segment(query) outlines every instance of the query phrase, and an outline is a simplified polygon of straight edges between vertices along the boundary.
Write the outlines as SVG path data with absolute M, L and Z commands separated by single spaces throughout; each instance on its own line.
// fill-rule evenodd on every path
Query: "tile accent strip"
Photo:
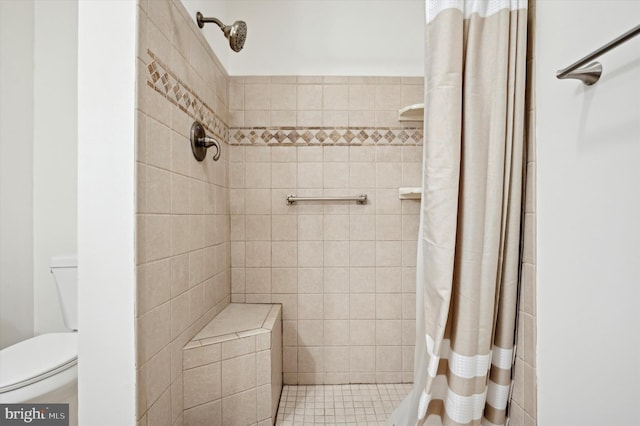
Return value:
M 422 128 L 336 128 L 314 127 L 312 128 L 234 128 L 230 129 L 229 145 L 377 145 L 423 145 L 423 133 Z
M 148 72 L 147 85 L 155 90 L 163 96 L 170 102 L 175 105 L 192 118 L 201 122 L 206 129 L 218 138 L 226 142 L 229 142 L 229 128 L 212 109 L 212 108 L 202 101 L 194 91 L 177 77 L 153 52 L 147 50 L 150 60 L 146 67 Z
M 156 56 L 152 51 L 147 50 L 150 59 L 147 65 L 147 85 L 154 89 L 170 102 L 175 105 L 192 118 L 201 122 L 209 132 L 232 145 L 401 145 L 408 146 L 422 145 L 423 139 L 423 133 L 422 128 L 401 127 L 395 128 L 341 128 L 321 127 L 299 128 L 238 128 L 230 129 L 210 107 L 187 85 L 178 78 L 161 59 Z

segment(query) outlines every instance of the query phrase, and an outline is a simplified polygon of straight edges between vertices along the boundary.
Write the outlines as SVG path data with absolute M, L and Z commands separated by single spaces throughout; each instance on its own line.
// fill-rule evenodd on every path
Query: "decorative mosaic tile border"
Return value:
M 195 94 L 193 90 L 183 82 L 151 51 L 146 50 L 150 57 L 150 61 L 147 65 L 148 76 L 147 85 L 153 88 L 170 102 L 175 105 L 192 118 L 201 122 L 208 132 L 213 134 L 218 138 L 226 142 L 229 140 L 229 128 L 211 108 Z
M 177 77 L 152 51 L 146 50 L 150 58 L 147 68 L 148 73 L 147 85 L 154 89 L 170 102 L 175 105 L 192 118 L 201 122 L 210 133 L 232 145 L 284 145 L 289 144 L 306 145 L 421 145 L 423 140 L 422 128 L 332 128 L 322 127 L 300 128 L 238 128 L 230 129 L 210 107 L 196 95 L 194 91 Z
M 376 145 L 422 145 L 423 137 L 422 128 L 336 128 L 315 127 L 311 128 L 234 128 L 230 129 L 229 145 Z

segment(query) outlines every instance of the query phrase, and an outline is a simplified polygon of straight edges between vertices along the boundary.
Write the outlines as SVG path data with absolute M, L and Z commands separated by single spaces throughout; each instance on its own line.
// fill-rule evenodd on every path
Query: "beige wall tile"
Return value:
M 298 241 L 298 266 L 303 268 L 314 267 L 322 267 L 324 263 L 324 254 L 323 243 L 320 241 Z
M 293 294 L 272 294 L 272 303 L 278 303 L 282 304 L 282 316 L 283 320 L 292 320 L 297 319 L 297 309 L 298 311 L 297 302 L 297 295 Z
M 364 162 L 368 162 L 372 163 L 375 162 L 375 146 L 371 145 L 362 145 L 358 146 L 349 146 L 349 157 L 351 164 L 355 163 Z
M 289 188 L 297 186 L 297 167 L 296 163 L 292 162 L 293 163 L 271 163 L 271 188 Z M 266 176 L 263 176 L 263 179 L 266 179 Z
M 345 362 L 349 357 L 349 347 L 345 346 L 324 346 L 324 364 L 325 368 L 324 371 L 331 372 L 340 372 L 349 371 L 349 365 Z
M 401 266 L 402 262 L 402 247 L 400 241 L 381 241 L 377 240 L 376 243 L 376 261 L 375 266 Z
M 221 398 L 222 394 L 221 387 L 221 363 L 218 362 L 187 370 L 183 373 L 184 387 L 184 407 L 189 408 Z
M 351 127 L 371 127 L 375 126 L 375 111 L 371 110 L 350 110 L 348 116 L 348 125 Z
M 268 84 L 246 84 L 244 87 L 244 104 L 246 110 L 269 110 L 271 104 L 270 100 L 271 96 L 270 92 L 270 88 Z
M 324 341 L 325 345 L 332 346 L 349 346 L 349 320 L 324 320 Z M 348 308 L 347 311 L 348 314 Z
M 375 346 L 351 346 L 349 349 L 349 365 L 350 371 L 359 372 L 368 372 L 370 373 L 375 371 Z
M 240 393 L 222 399 L 222 411 L 223 415 L 222 424 L 227 425 L 241 425 L 239 424 L 247 425 L 257 423 L 257 399 L 256 388 Z
M 350 243 L 350 265 L 356 267 L 372 267 L 376 265 L 375 248 L 375 241 L 356 241 L 352 240 Z
M 402 104 L 401 87 L 399 84 L 378 84 L 375 88 L 375 106 L 376 110 L 397 110 L 406 105 Z
M 375 298 L 375 294 L 360 293 L 362 294 L 351 294 L 350 299 L 350 319 L 376 319 Z
M 323 167 L 322 163 L 306 163 L 298 166 L 297 171 L 298 188 L 323 188 Z
M 400 294 L 377 294 L 376 297 L 376 319 L 402 319 L 402 300 Z
M 137 322 L 138 344 L 138 358 L 141 365 L 156 354 L 170 342 L 171 320 L 170 302 L 167 302 L 151 310 L 139 318 Z
M 417 262 L 417 246 L 416 241 L 402 241 L 402 267 L 415 267 Z
M 253 146 L 251 147 L 247 147 L 245 151 L 245 162 L 271 162 L 271 147 L 267 146 Z
M 244 212 L 247 214 L 271 214 L 271 190 L 267 189 L 247 189 L 245 192 L 245 207 Z
M 323 318 L 330 320 L 345 320 L 349 319 L 349 296 L 347 295 L 337 293 L 335 294 L 324 294 L 324 314 Z
M 402 163 L 398 162 L 383 162 L 385 163 L 378 162 L 376 165 L 376 188 L 393 188 L 395 189 L 402 186 Z
M 349 241 L 324 241 L 324 266 L 333 267 L 349 266 Z
M 256 386 L 256 353 L 242 356 L 222 361 L 222 383 L 221 381 L 222 396 L 226 397 L 233 394 L 247 390 Z
M 349 240 L 349 215 L 327 215 L 323 217 L 324 237 L 325 240 Z
M 245 215 L 245 239 L 248 241 L 267 241 L 271 240 L 271 215 Z
M 349 291 L 348 285 L 350 272 L 348 267 L 325 267 L 323 273 L 324 271 L 324 293 L 348 293 Z
M 171 262 L 168 258 L 158 262 L 148 263 L 137 268 L 137 309 L 138 315 L 144 314 L 151 309 L 164 303 L 170 299 L 171 295 Z
M 297 98 L 297 88 L 295 84 L 271 84 L 271 110 L 296 110 Z
M 324 319 L 323 294 L 298 294 L 298 319 Z
M 375 269 L 375 283 L 376 293 L 402 293 L 402 272 L 400 267 L 379 267 Z
M 304 111 L 321 110 L 323 105 L 323 93 L 322 86 L 318 84 L 316 85 L 310 84 L 312 85 L 299 85 L 297 88 L 297 109 L 300 111 Z
M 323 320 L 301 320 L 298 321 L 298 340 L 299 346 L 307 348 L 315 346 L 319 346 L 323 345 Z M 299 354 L 299 363 L 303 361 L 300 358 L 300 351 Z M 302 372 L 311 372 L 301 369 L 299 370 Z M 319 356 L 321 360 L 321 349 Z
M 271 291 L 274 293 L 297 293 L 298 289 L 298 280 L 297 276 L 298 272 L 298 268 L 271 268 L 271 277 L 272 286 Z
M 319 267 L 300 267 L 298 270 L 298 293 L 314 293 L 318 294 L 323 292 L 323 268 Z M 322 243 L 315 243 L 320 244 L 320 248 Z M 300 248 L 300 243 L 299 244 L 299 250 Z
M 271 165 L 268 163 L 257 163 L 249 162 L 245 164 L 245 188 L 271 188 Z
M 304 373 L 315 373 L 323 371 L 323 347 L 311 347 L 299 348 L 298 351 L 298 366 L 299 372 Z
M 221 359 L 221 344 L 211 344 L 209 345 L 201 346 L 183 351 L 183 369 L 186 370 L 191 368 L 198 367 L 220 361 Z
M 399 127 L 402 123 L 398 119 L 398 109 L 394 110 L 380 110 L 375 111 L 374 123 L 375 127 Z
M 323 110 L 349 110 L 349 86 L 347 85 L 337 84 L 339 85 L 323 85 Z
M 171 229 L 171 217 L 167 215 L 149 215 L 145 217 L 144 239 L 140 242 L 143 244 L 147 260 L 151 261 L 163 258 L 169 256 L 171 253 L 171 234 L 166 233 L 166 229 Z
M 157 425 L 162 426 L 171 426 L 171 408 L 172 410 L 171 401 L 171 392 L 167 389 L 153 405 L 149 409 L 147 413 L 147 420 L 149 424 Z
M 402 225 L 401 215 L 376 215 L 375 219 L 376 225 L 375 224 L 376 234 L 376 240 L 381 241 L 387 240 L 396 241 L 401 239 Z
M 324 76 L 322 81 L 326 84 L 344 84 L 349 83 L 352 77 L 342 76 Z
M 350 293 L 373 293 L 375 290 L 375 268 L 371 267 L 352 267 L 350 270 L 350 278 L 349 283 Z
M 222 424 L 222 400 L 217 400 L 209 403 L 200 405 L 184 411 L 184 426 L 197 426 L 209 423 L 214 424 Z
M 302 111 L 297 111 L 296 118 L 296 125 L 303 128 L 306 127 L 313 127 L 317 126 L 323 122 L 323 115 L 321 110 L 317 110 L 309 111 L 304 110 Z
M 272 228 L 272 237 L 274 241 L 297 241 L 298 233 L 298 228 L 297 224 L 298 220 L 298 216 L 286 215 L 272 215 L 271 230 Z
M 397 346 L 401 345 L 402 341 L 402 325 L 400 320 L 376 320 L 376 345 Z
M 275 421 L 275 418 L 271 419 L 271 407 L 272 403 L 271 396 L 272 394 L 271 385 L 267 384 L 257 388 L 257 419 L 262 420 L 267 419 L 266 424 L 273 425 Z M 260 423 L 257 425 L 260 426 Z
M 246 244 L 246 266 L 251 267 L 271 267 L 271 243 L 267 241 L 248 241 Z
M 293 241 L 272 241 L 272 254 L 271 267 L 298 267 L 298 255 L 297 251 L 298 247 L 298 243 Z
M 295 127 L 297 124 L 297 111 L 281 110 L 271 111 L 270 116 L 270 125 L 274 127 Z
M 347 127 L 349 124 L 349 111 L 345 109 L 343 110 L 337 110 L 335 111 L 331 110 L 327 110 L 323 111 L 322 120 L 322 126 L 329 127 Z
M 375 240 L 376 228 L 376 215 L 362 215 L 352 214 L 350 217 L 350 239 L 352 240 L 368 241 Z
M 292 372 L 298 372 L 298 350 L 297 346 L 289 347 L 285 346 L 283 349 L 283 370 L 285 373 Z
M 298 238 L 300 241 L 311 240 L 323 240 L 323 226 L 324 220 L 322 215 L 305 215 L 307 214 L 298 216 Z
M 271 293 L 271 268 L 245 268 L 245 292 L 251 294 L 262 294 Z
M 375 94 L 373 89 L 370 85 L 360 84 L 351 84 L 349 87 L 349 111 L 362 110 L 374 110 L 375 100 Z
M 376 371 L 381 372 L 394 372 L 401 371 L 401 346 L 376 346 Z

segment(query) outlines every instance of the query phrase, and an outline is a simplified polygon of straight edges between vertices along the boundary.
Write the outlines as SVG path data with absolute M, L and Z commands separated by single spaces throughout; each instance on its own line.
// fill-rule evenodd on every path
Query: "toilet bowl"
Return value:
M 65 403 L 69 404 L 69 426 L 77 426 L 77 343 L 78 339 L 77 326 L 77 262 L 75 256 L 53 257 L 50 266 L 56 282 L 66 327 L 74 331 L 42 334 L 20 342 L 0 350 L 0 403 Z

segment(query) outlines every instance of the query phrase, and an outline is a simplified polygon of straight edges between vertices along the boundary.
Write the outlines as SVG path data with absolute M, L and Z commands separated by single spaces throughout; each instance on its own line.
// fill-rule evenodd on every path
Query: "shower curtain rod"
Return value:
M 602 72 L 602 65 L 598 62 L 588 63 L 590 62 L 603 54 L 611 50 L 640 34 L 640 25 L 637 26 L 579 60 L 565 68 L 561 70 L 557 71 L 556 78 L 562 79 L 572 78 L 581 80 L 585 85 L 594 85 L 599 79 Z

